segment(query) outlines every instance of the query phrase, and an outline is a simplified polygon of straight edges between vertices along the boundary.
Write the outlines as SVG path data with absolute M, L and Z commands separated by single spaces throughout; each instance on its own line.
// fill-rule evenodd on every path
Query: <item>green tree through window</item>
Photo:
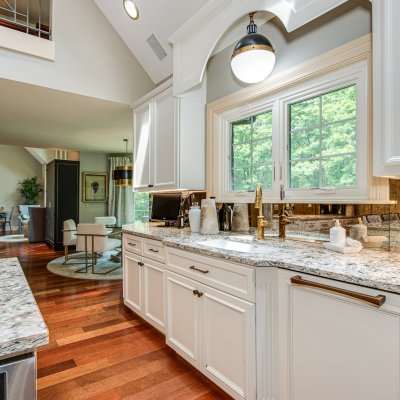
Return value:
M 250 190 L 254 189 L 257 183 L 261 183 L 264 188 L 272 188 L 272 112 L 270 111 L 264 113 L 231 123 L 231 141 L 232 145 L 231 150 L 231 174 L 232 190 Z
M 352 85 L 341 89 L 333 91 L 300 102 L 289 104 L 289 177 L 290 187 L 305 189 L 327 187 L 350 187 L 356 185 L 356 86 Z
M 134 206 L 135 222 L 141 222 L 142 218 L 142 217 L 147 216 L 148 218 L 149 214 L 149 193 L 135 192 L 134 195 Z

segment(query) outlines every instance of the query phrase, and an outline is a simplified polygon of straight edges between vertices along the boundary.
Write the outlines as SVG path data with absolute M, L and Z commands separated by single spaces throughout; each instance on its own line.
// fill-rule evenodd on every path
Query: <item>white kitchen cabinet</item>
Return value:
M 400 117 L 399 113 L 400 105 L 400 48 L 398 44 L 398 39 L 400 35 L 400 25 L 398 19 L 400 12 L 400 2 L 396 0 L 372 0 L 373 33 L 373 132 L 373 172 L 375 176 L 391 177 L 400 178 Z
M 206 376 L 219 385 L 230 389 L 229 393 L 234 397 L 240 399 L 255 399 L 255 370 L 254 366 L 255 348 L 255 305 L 248 302 L 207 286 L 201 286 L 199 290 L 204 295 L 199 298 L 202 308 L 202 332 L 201 336 L 202 360 L 201 370 Z
M 141 315 L 142 309 L 142 263 L 142 257 L 132 254 L 133 253 L 124 252 L 123 257 L 123 293 L 125 304 L 129 306 L 132 310 Z
M 166 338 L 167 344 L 219 386 L 236 399 L 256 399 L 255 376 L 255 304 L 230 294 L 211 286 L 214 282 L 218 287 L 223 277 L 217 267 L 220 261 L 171 249 L 167 249 L 167 269 L 171 267 L 175 271 L 179 271 L 188 276 L 166 270 Z M 227 278 L 227 282 L 241 284 L 244 275 L 240 275 L 235 269 Z M 186 262 L 193 255 L 192 265 L 188 266 L 188 274 L 184 270 Z M 233 273 L 237 273 L 236 280 L 232 281 Z M 237 292 L 237 287 L 232 286 L 232 290 Z M 242 295 L 247 296 L 247 292 L 243 290 Z M 182 261 L 178 260 L 178 256 L 182 256 Z M 216 264 L 212 270 L 212 263 Z M 203 258 L 205 262 L 201 263 Z
M 205 189 L 205 105 L 201 103 L 184 98 L 174 98 L 172 92 L 172 81 L 168 81 L 134 104 L 134 191 L 152 191 L 182 189 Z
M 173 348 L 184 358 L 190 363 L 196 367 L 200 368 L 199 353 L 200 318 L 199 307 L 199 303 L 195 294 L 196 286 L 196 282 L 192 280 L 170 272 L 166 270 L 166 341 L 169 346 Z
M 339 288 L 375 297 L 382 294 L 378 291 L 294 272 L 278 270 L 279 358 L 279 400 L 353 400 L 357 399 L 368 400 L 399 400 L 400 386 L 399 368 L 400 364 L 400 304 L 398 296 L 388 294 L 386 303 L 379 308 L 354 298 L 349 295 L 338 294 L 325 288 L 323 291 L 308 284 L 324 284 L 332 288 Z M 293 283 L 290 279 L 299 275 L 303 284 Z
M 143 258 L 143 268 L 142 277 L 143 297 L 142 295 L 143 303 L 142 308 L 143 318 L 150 322 L 154 326 L 156 326 L 159 330 L 164 331 L 164 275 L 165 265 L 154 261 Z
M 150 103 L 146 103 L 135 109 L 134 114 L 134 180 L 135 190 L 148 190 L 151 180 L 150 178 L 151 174 L 150 152 L 152 137 L 150 129 L 150 116 L 151 112 Z
M 153 326 L 164 333 L 165 312 L 164 307 L 164 279 L 165 265 L 163 262 L 163 247 L 159 242 L 149 239 L 144 239 L 131 235 L 124 234 L 123 267 L 123 291 L 124 303 L 130 308 Z

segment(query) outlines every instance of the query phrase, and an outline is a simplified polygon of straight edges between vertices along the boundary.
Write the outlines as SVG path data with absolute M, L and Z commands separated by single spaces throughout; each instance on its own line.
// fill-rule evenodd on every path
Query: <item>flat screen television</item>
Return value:
M 181 198 L 181 193 L 162 193 L 160 194 L 153 194 L 151 213 L 151 221 L 163 221 L 167 223 L 176 222 L 177 219 L 180 212 Z

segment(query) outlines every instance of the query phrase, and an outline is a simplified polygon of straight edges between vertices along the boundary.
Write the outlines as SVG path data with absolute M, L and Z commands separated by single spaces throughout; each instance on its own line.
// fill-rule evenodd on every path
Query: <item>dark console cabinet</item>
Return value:
M 77 224 L 79 219 L 79 184 L 80 168 L 79 161 L 54 160 L 46 165 L 46 209 L 46 242 L 49 247 L 55 250 L 61 250 L 63 247 L 63 221 L 69 219 L 73 219 Z

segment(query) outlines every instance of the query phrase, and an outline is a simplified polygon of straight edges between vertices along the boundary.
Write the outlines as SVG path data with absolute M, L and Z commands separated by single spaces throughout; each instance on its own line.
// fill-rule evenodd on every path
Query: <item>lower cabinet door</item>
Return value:
M 123 256 L 123 295 L 125 304 L 138 314 L 142 314 L 142 281 L 143 265 L 142 258 L 133 254 L 125 252 Z
M 280 400 L 399 400 L 400 334 L 400 320 L 395 308 L 386 304 L 379 308 L 331 292 L 291 283 L 291 276 L 300 275 L 302 279 L 335 287 L 340 287 L 358 292 L 373 292 L 374 297 L 379 292 L 352 285 L 345 285 L 338 282 L 286 271 L 279 271 L 279 315 L 281 319 L 279 339 L 281 343 L 280 348 Z
M 256 398 L 255 348 L 255 305 L 206 286 L 202 298 L 203 329 L 202 340 L 203 358 L 202 372 L 236 398 L 254 399 Z
M 165 283 L 166 297 L 166 343 L 176 351 L 184 358 L 193 365 L 199 368 L 199 331 L 200 327 L 199 320 L 199 303 L 197 293 L 199 286 L 195 281 L 173 273 L 169 271 L 165 271 L 166 279 Z
M 147 321 L 158 329 L 164 332 L 164 269 L 165 269 L 164 265 L 156 262 L 145 259 L 143 259 L 144 263 L 143 270 L 143 316 Z

